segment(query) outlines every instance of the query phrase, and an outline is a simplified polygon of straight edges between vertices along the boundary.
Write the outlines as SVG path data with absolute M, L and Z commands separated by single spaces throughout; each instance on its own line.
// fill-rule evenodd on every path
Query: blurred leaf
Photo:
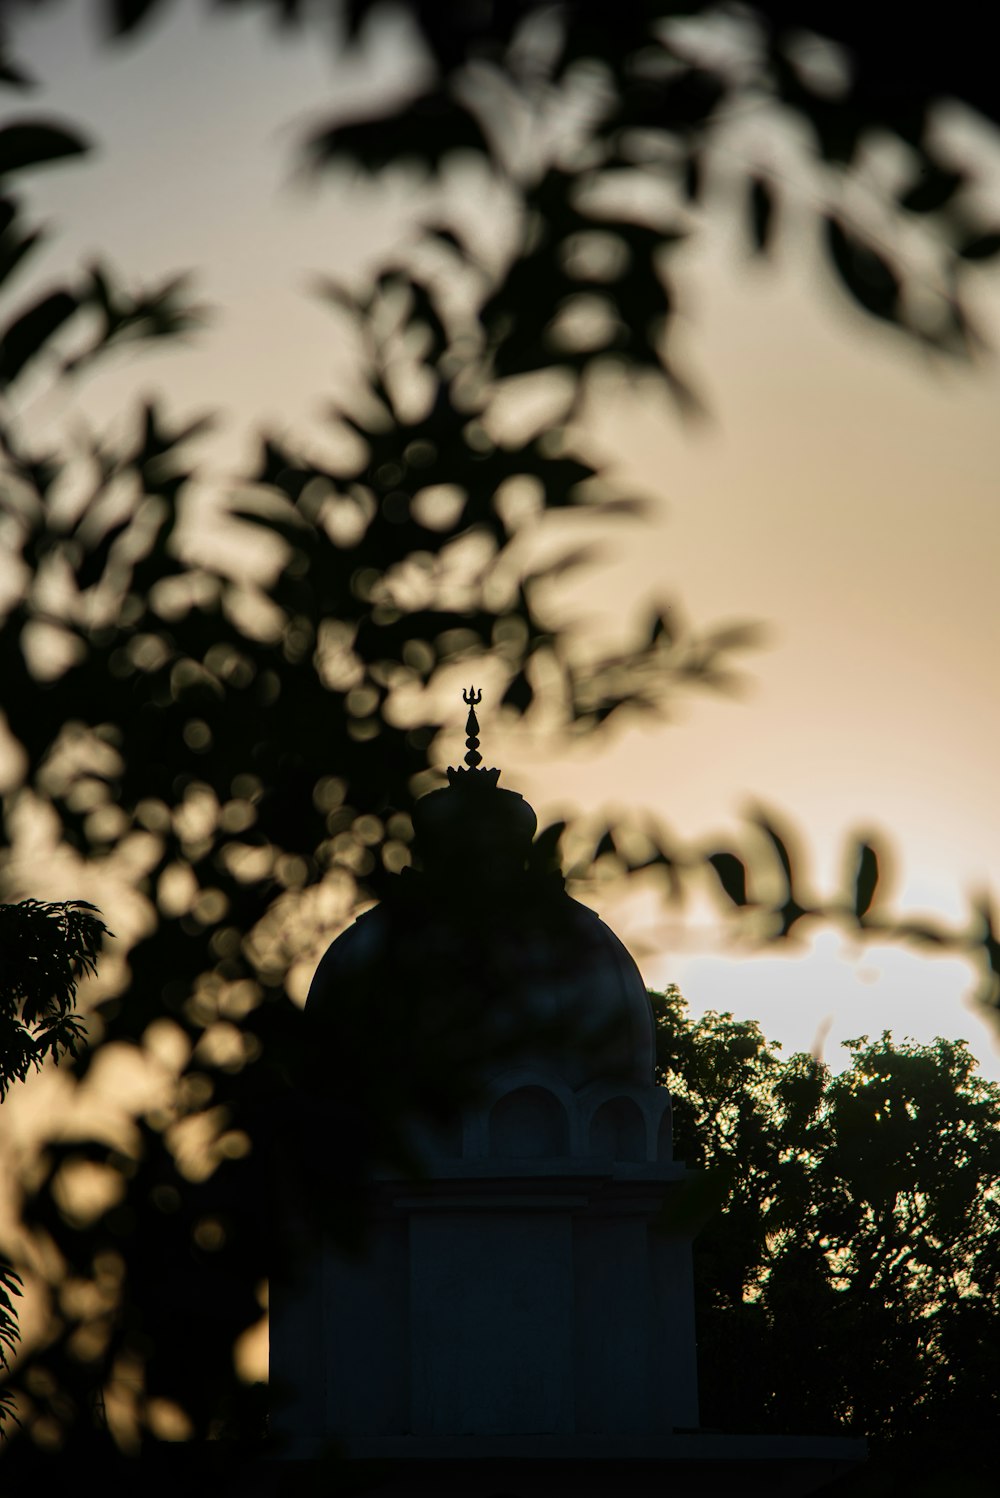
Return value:
M 36 86 L 36 80 L 22 67 L 11 60 L 7 48 L 7 39 L 0 36 L 0 85 L 25 90 L 29 90 Z
M 446 157 L 457 151 L 471 151 L 489 155 L 488 145 L 480 127 L 472 115 L 457 103 L 445 88 L 436 88 L 409 101 L 397 111 L 360 122 L 334 126 L 316 131 L 305 142 L 305 157 L 312 168 L 321 169 L 338 160 L 353 160 L 366 171 L 377 172 L 389 165 L 409 159 L 439 170 Z
M 80 305 L 90 307 L 99 314 L 100 326 L 90 346 L 69 358 L 63 367 L 66 373 L 76 373 L 109 350 L 123 344 L 174 336 L 202 327 L 208 319 L 208 310 L 190 299 L 190 277 L 185 274 L 170 277 L 158 286 L 133 294 L 117 286 L 105 268 L 95 264 L 79 292 Z
M 920 945 L 942 946 L 947 944 L 948 938 L 942 930 L 926 923 L 908 921 L 900 924 L 897 932 L 904 940 Z
M 407 284 L 412 303 L 409 320 L 410 327 L 424 327 L 430 334 L 429 348 L 423 357 L 426 363 L 435 364 L 448 348 L 450 341 L 449 333 L 439 312 L 434 294 L 418 280 L 409 277 Z
M 12 122 L 0 127 L 0 179 L 7 174 L 84 153 L 91 148 L 84 137 L 73 130 L 44 121 L 30 120 Z
M 1000 940 L 997 936 L 992 902 L 989 896 L 983 895 L 973 902 L 981 927 L 981 934 L 977 934 L 976 940 L 981 944 L 989 968 L 994 977 L 1000 977 Z
M 541 564 L 524 574 L 524 587 L 529 587 L 539 582 L 560 578 L 582 566 L 592 563 L 602 553 L 602 548 L 591 545 L 585 545 L 562 553 L 550 561 Z
M 757 253 L 766 253 L 770 247 L 774 227 L 776 202 L 774 186 L 770 179 L 757 176 L 750 178 L 748 201 L 752 244 Z
M 840 166 L 850 166 L 856 156 L 859 144 L 870 118 L 857 98 L 850 93 L 841 97 L 823 97 L 804 84 L 799 72 L 779 50 L 772 51 L 771 60 L 780 97 L 811 130 L 822 160 Z
M 63 289 L 48 294 L 9 324 L 0 337 L 0 389 L 9 386 L 33 358 L 44 352 L 49 341 L 78 310 L 79 304 L 77 297 Z
M 856 918 L 860 921 L 870 908 L 876 892 L 879 878 L 879 866 L 876 852 L 869 844 L 861 842 L 859 846 L 854 891 L 854 910 Z
M 349 313 L 355 319 L 359 314 L 359 298 L 333 277 L 326 275 L 314 275 L 309 280 L 309 290 L 320 299 L 328 302 L 339 310 Z
M 696 150 L 691 150 L 684 160 L 683 169 L 683 187 L 686 198 L 690 203 L 695 204 L 700 201 L 703 185 L 703 163 L 701 153 Z
M 995 258 L 1000 252 L 1000 231 L 993 231 L 967 239 L 957 250 L 962 259 L 970 261 L 981 261 Z
M 39 231 L 32 231 L 25 234 L 18 233 L 11 222 L 0 232 L 0 286 L 8 279 L 26 256 L 39 244 L 44 241 L 44 235 Z
M 464 260 L 469 259 L 469 251 L 464 241 L 455 230 L 443 223 L 425 224 L 424 232 L 428 238 L 453 250 Z
M 708 860 L 715 872 L 725 893 L 736 906 L 743 907 L 748 904 L 746 869 L 741 860 L 730 852 L 722 851 L 710 855 Z
M 899 199 L 900 205 L 908 211 L 919 214 L 931 213 L 943 208 L 963 185 L 967 179 L 965 172 L 948 170 L 937 166 L 933 161 L 927 161 L 920 177 Z
M 790 891 L 793 884 L 793 868 L 792 859 L 785 841 L 775 827 L 765 812 L 758 811 L 752 819 L 765 835 L 778 857 L 785 879 L 787 887 Z
M 613 830 L 609 828 L 604 832 L 596 845 L 592 856 L 595 861 L 599 858 L 608 854 L 617 855 L 618 851 L 615 842 L 613 834 Z
M 116 540 L 127 531 L 132 522 L 133 517 L 129 516 L 110 527 L 98 543 L 86 551 L 80 563 L 75 570 L 75 582 L 80 591 L 84 591 L 99 581 L 103 576 L 109 560 L 111 551 Z
M 705 642 L 713 652 L 717 652 L 758 647 L 766 641 L 766 630 L 761 624 L 753 622 L 738 622 L 712 628 L 705 637 Z
M 753 819 L 767 839 L 778 859 L 784 878 L 786 889 L 786 896 L 782 903 L 775 906 L 775 912 L 780 918 L 781 923 L 777 934 L 779 939 L 785 939 L 801 918 L 811 912 L 797 898 L 793 860 L 787 843 L 765 812 L 758 812 Z
M 160 0 L 105 0 L 108 26 L 113 36 L 125 36 L 139 27 L 158 7 Z
M 526 713 L 534 698 L 534 692 L 526 673 L 522 671 L 514 675 L 501 700 L 501 706 L 512 707 L 520 714 Z
M 898 274 L 885 257 L 868 243 L 846 230 L 837 218 L 831 217 L 825 220 L 827 247 L 833 264 L 845 289 L 857 304 L 872 315 L 888 322 L 897 323 L 899 319 L 901 282 Z
M 674 643 L 676 634 L 671 616 L 671 610 L 668 606 L 656 612 L 653 619 L 648 638 L 650 646 L 654 644 L 662 638 L 668 646 Z

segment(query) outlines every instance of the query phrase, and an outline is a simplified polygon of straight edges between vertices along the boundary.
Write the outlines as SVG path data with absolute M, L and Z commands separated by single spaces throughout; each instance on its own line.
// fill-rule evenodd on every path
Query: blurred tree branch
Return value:
M 182 278 L 148 292 L 127 292 L 97 266 L 58 287 L 10 298 L 8 279 L 40 239 L 7 184 L 20 173 L 87 150 L 75 128 L 29 115 L 2 130 L 0 524 L 16 582 L 0 624 L 0 666 L 7 726 L 24 766 L 4 801 L 7 883 L 17 880 L 18 826 L 47 814 L 61 845 L 130 889 L 144 914 L 119 991 L 102 998 L 94 1019 L 104 1038 L 145 1064 L 158 1047 L 172 1057 L 170 1102 L 152 1096 L 124 1150 L 101 1139 L 53 1142 L 25 1209 L 26 1222 L 52 1250 L 53 1336 L 23 1359 L 15 1379 L 30 1439 L 66 1445 L 102 1438 L 132 1451 L 179 1430 L 201 1437 L 259 1430 L 260 1394 L 233 1377 L 232 1345 L 257 1318 L 270 1259 L 258 1180 L 301 1041 L 293 1002 L 326 937 L 409 862 L 412 799 L 433 781 L 427 754 L 442 723 L 427 688 L 443 668 L 490 659 L 509 711 L 530 710 L 542 671 L 563 722 L 594 731 L 633 709 L 661 711 L 685 684 L 723 686 L 752 632 L 696 632 L 664 608 L 633 644 L 585 661 L 545 614 L 544 572 L 520 561 L 514 492 L 541 513 L 634 514 L 629 495 L 593 502 L 600 465 L 579 449 L 573 423 L 591 375 L 602 366 L 654 374 L 685 412 L 698 402 L 672 354 L 676 247 L 695 236 L 716 192 L 742 215 L 754 254 L 772 255 L 783 242 L 789 195 L 810 215 L 832 280 L 862 315 L 949 357 L 969 357 L 979 345 L 965 299 L 977 267 L 1000 254 L 998 224 L 982 209 L 974 165 L 956 167 L 933 126 L 936 100 L 948 92 L 995 119 L 995 95 L 981 88 L 982 49 L 950 46 L 956 12 L 940 50 L 918 17 L 906 23 L 913 69 L 889 66 L 877 26 L 825 7 L 620 6 L 610 29 L 604 3 L 471 5 L 433 0 L 406 6 L 437 73 L 421 100 L 323 124 L 305 145 L 314 169 L 345 158 L 372 172 L 407 157 L 435 171 L 456 149 L 480 154 L 516 204 L 513 248 L 487 265 L 461 225 L 437 222 L 356 294 L 325 281 L 321 294 L 358 329 L 364 353 L 353 404 L 332 417 L 355 441 L 356 457 L 331 464 L 267 435 L 208 563 L 189 565 L 177 548 L 177 515 L 196 475 L 188 446 L 206 427 L 147 404 L 126 439 L 98 435 L 60 448 L 34 434 L 17 407 L 25 379 L 80 373 L 124 343 L 172 337 L 204 321 Z M 863 842 L 845 892 L 822 902 L 803 888 L 801 854 L 772 817 L 759 817 L 753 849 L 678 849 L 664 833 L 628 867 L 657 867 L 677 892 L 693 869 L 713 868 L 726 902 L 767 941 L 796 935 L 807 920 L 834 919 L 862 932 L 971 952 L 984 963 L 984 1000 L 1000 1005 L 1000 946 L 985 902 L 969 931 L 934 930 L 888 917 L 878 905 L 878 854 Z M 497 391 L 524 374 L 561 376 L 571 391 L 561 423 L 520 443 L 501 441 L 492 422 Z M 353 1153 L 327 1161 L 345 1241 L 357 1232 L 356 1194 L 371 1142 L 347 1114 L 322 1120 L 330 1138 L 354 1137 Z M 266 535 L 284 562 L 267 597 L 251 597 L 229 565 L 226 541 L 242 526 Z M 358 1094 L 398 1101 L 380 1136 L 402 1135 L 421 1079 L 357 1075 L 357 1055 L 331 1057 Z M 902 146 L 911 176 L 886 198 L 866 187 L 864 147 L 879 130 Z M 788 171 L 768 148 L 732 154 L 721 188 L 717 164 L 748 116 L 794 142 Z M 67 1182 L 87 1168 L 116 1186 L 89 1217 L 69 1209 Z M 124 37 L 170 4 L 119 0 L 106 10 L 111 35 Z M 378 21 L 378 6 L 359 0 L 340 9 L 350 46 Z M 268 7 L 290 25 L 306 24 L 306 7 L 279 0 Z M 464 314 L 444 292 L 457 277 L 474 289 Z M 655 190 L 655 210 L 629 195 L 636 178 Z M 615 828 L 606 828 L 593 852 L 618 857 Z M 113 1391 L 110 1436 L 92 1412 Z M 429 276 L 420 257 L 431 246 L 444 273 Z M 581 563 L 565 548 L 547 573 Z M 569 102 L 583 123 L 560 129 Z

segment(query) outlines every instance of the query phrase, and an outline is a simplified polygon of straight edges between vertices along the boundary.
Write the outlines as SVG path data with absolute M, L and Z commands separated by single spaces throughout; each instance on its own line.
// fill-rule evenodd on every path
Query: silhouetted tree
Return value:
M 16 904 L 0 904 L 0 1105 L 14 1084 L 23 1081 L 47 1059 L 57 1062 L 66 1055 L 78 1056 L 85 1037 L 84 1026 L 74 1011 L 78 983 L 84 975 L 95 973 L 97 956 L 106 928 L 91 905 L 85 902 L 43 903 L 29 898 Z M 9 1263 L 0 1256 L 0 1368 L 5 1369 L 18 1341 L 18 1323 L 13 1298 L 20 1294 L 21 1279 Z M 0 1426 L 9 1413 L 12 1400 L 8 1390 L 0 1390 Z
M 915 1443 L 968 1459 L 988 1452 L 1000 1408 L 1000 1328 L 996 1295 L 1000 1256 L 1000 1086 L 983 1079 L 964 1041 L 894 1042 L 890 1034 L 847 1042 L 851 1064 L 838 1074 L 806 1054 L 782 1058 L 755 1021 L 709 1012 L 694 1022 L 676 987 L 654 997 L 660 1075 L 673 1092 L 676 1154 L 707 1172 L 699 1190 L 713 1192 L 720 1207 L 696 1240 L 696 1263 L 703 1418 L 710 1426 L 796 1432 L 864 1434 L 899 1450 Z

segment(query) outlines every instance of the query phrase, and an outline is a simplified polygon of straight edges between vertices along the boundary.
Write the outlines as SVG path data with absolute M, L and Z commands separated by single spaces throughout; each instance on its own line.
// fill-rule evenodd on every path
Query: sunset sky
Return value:
M 1000 888 L 1000 800 L 993 794 L 1000 727 L 996 566 L 999 547 L 1000 365 L 992 356 L 962 367 L 922 358 L 838 300 L 806 235 L 792 235 L 773 262 L 751 262 L 741 229 L 720 215 L 683 259 L 681 354 L 711 413 L 708 421 L 685 426 L 665 401 L 646 390 L 607 392 L 588 440 L 628 487 L 651 498 L 651 514 L 606 532 L 604 558 L 563 604 L 616 632 L 653 601 L 671 601 L 699 626 L 753 619 L 767 624 L 767 646 L 746 656 L 747 691 L 739 698 L 687 695 L 669 725 L 624 728 L 598 744 L 555 748 L 531 727 L 484 729 L 485 748 L 545 821 L 568 810 L 652 812 L 684 839 L 714 847 L 737 828 L 748 805 L 761 801 L 799 833 L 815 885 L 835 890 L 851 832 L 878 829 L 892 848 L 900 908 L 961 922 L 971 891 Z M 29 178 L 26 197 L 54 234 L 32 268 L 33 285 L 99 255 L 139 282 L 194 267 L 199 295 L 218 310 L 211 327 L 182 350 L 114 366 L 78 392 L 28 397 L 30 422 L 115 421 L 146 390 L 159 390 L 180 414 L 221 407 L 228 420 L 204 450 L 208 487 L 249 456 L 259 427 L 320 435 L 323 403 L 351 386 L 351 356 L 342 330 L 307 294 L 314 272 L 356 277 L 403 237 L 414 215 L 411 179 L 399 172 L 378 187 L 338 176 L 307 185 L 293 171 L 297 140 L 331 105 L 405 76 L 407 49 L 398 32 L 374 40 L 363 65 L 344 66 L 318 38 L 279 34 L 256 13 L 204 17 L 202 5 L 175 3 L 131 44 L 98 45 L 97 5 L 58 5 L 16 23 L 15 48 L 41 85 L 31 99 L 8 98 L 9 113 L 43 112 L 80 123 L 100 147 L 88 161 Z M 1000 1078 L 1000 1055 L 981 1019 L 963 1003 L 974 976 L 959 960 L 848 946 L 834 931 L 817 933 L 802 951 L 778 957 L 732 951 L 708 899 L 684 921 L 642 889 L 596 901 L 634 951 L 650 984 L 676 980 L 693 1004 L 755 1017 L 789 1049 L 808 1048 L 830 1028 L 824 1054 L 837 1064 L 836 1041 L 862 1033 L 967 1036 L 988 1074 Z M 977 302 L 982 326 L 1000 342 L 1000 275 L 982 272 Z M 488 183 L 466 166 L 445 189 L 496 214 Z M 1000 182 L 1000 141 L 981 135 L 972 142 Z M 447 759 L 460 754 L 462 709 L 456 704 L 454 743 L 441 747 Z

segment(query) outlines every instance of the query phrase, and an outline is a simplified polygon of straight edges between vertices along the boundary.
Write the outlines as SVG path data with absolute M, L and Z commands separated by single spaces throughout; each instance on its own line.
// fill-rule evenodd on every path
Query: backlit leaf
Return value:
M 735 855 L 724 850 L 710 855 L 708 860 L 714 870 L 725 893 L 734 904 L 740 907 L 747 906 L 747 881 L 745 864 Z
M 77 131 L 43 121 L 29 120 L 11 122 L 0 128 L 0 178 L 7 174 L 84 153 L 89 150 L 89 143 Z
M 48 294 L 13 321 L 0 335 L 0 387 L 9 386 L 36 355 L 44 352 L 49 341 L 77 311 L 79 303 L 74 295 L 63 289 Z

